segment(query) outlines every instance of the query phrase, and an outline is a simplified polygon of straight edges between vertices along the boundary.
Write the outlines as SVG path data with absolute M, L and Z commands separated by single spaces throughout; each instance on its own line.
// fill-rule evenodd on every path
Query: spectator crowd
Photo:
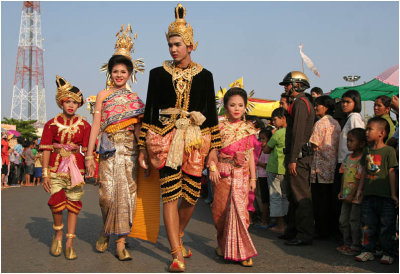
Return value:
M 362 262 L 374 260 L 377 256 L 382 264 L 392 264 L 398 253 L 398 114 L 399 102 L 398 97 L 378 96 L 374 102 L 374 117 L 364 120 L 360 113 L 362 109 L 361 97 L 358 91 L 350 90 L 344 93 L 341 99 L 333 99 L 317 87 L 312 88 L 308 95 L 301 83 L 289 83 L 284 81 L 280 84 L 286 88 L 280 99 L 280 107 L 273 111 L 270 120 L 248 117 L 259 130 L 258 134 L 263 150 L 257 162 L 257 186 L 255 193 L 249 192 L 249 211 L 253 227 L 273 231 L 288 245 L 311 245 L 315 239 L 330 239 L 339 243 L 336 250 L 342 254 L 354 256 L 355 260 Z M 212 205 L 213 191 L 205 168 L 203 174 L 203 192 L 207 197 L 206 202 Z M 395 121 L 390 116 L 391 110 L 397 116 Z M 299 89 L 293 89 L 297 84 Z

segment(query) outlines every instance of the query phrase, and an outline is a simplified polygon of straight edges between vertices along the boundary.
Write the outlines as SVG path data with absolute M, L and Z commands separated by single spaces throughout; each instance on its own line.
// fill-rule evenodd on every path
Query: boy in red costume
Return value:
M 67 240 L 66 242 L 65 257 L 71 260 L 77 258 L 76 252 L 72 245 L 72 240 L 76 237 L 75 232 L 77 220 L 77 216 L 82 207 L 81 198 L 84 192 L 83 190 L 85 169 L 84 164 L 84 157 L 80 151 L 80 146 L 82 152 L 86 153 L 91 128 L 90 124 L 83 119 L 83 117 L 75 113 L 78 107 L 82 106 L 84 101 L 82 93 L 77 87 L 73 86 L 61 77 L 57 76 L 57 88 L 56 101 L 58 105 L 63 111 L 54 118 L 48 121 L 45 125 L 40 145 L 40 150 L 43 150 L 43 165 L 42 176 L 44 189 L 51 194 L 48 204 L 52 212 L 54 221 L 53 227 L 56 232 L 52 242 L 50 251 L 52 255 L 57 256 L 61 255 L 62 251 L 62 233 L 63 225 L 62 221 L 63 217 L 62 212 L 64 209 L 68 209 L 68 227 L 66 236 Z

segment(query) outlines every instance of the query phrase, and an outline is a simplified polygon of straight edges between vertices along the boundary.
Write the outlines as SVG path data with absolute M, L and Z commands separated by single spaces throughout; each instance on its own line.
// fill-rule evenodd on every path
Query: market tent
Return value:
M 333 98 L 340 98 L 346 91 L 351 90 L 356 90 L 360 93 L 362 101 L 374 101 L 377 97 L 381 95 L 385 95 L 391 97 L 399 94 L 399 65 L 390 68 L 372 80 L 362 85 L 354 86 L 339 87 L 333 90 L 329 95 Z

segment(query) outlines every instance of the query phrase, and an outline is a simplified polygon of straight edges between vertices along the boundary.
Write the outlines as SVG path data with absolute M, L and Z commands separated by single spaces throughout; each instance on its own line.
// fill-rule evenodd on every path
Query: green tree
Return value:
M 32 140 L 35 136 L 37 139 L 37 130 L 34 126 L 34 124 L 38 121 L 36 120 L 27 120 L 27 121 L 15 119 L 16 118 L 5 118 L 5 116 L 1 122 L 5 124 L 16 125 L 16 130 L 21 133 L 21 136 L 28 139 Z

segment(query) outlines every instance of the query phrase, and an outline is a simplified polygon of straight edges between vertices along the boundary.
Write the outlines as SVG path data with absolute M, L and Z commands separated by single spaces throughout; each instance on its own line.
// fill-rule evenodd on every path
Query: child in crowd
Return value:
M 15 163 L 16 165 L 16 179 L 18 186 L 24 185 L 22 184 L 23 178 L 22 180 L 23 174 L 23 160 L 22 158 L 23 148 L 22 144 L 25 142 L 23 137 L 21 136 L 17 138 L 17 143 L 14 148 L 15 153 L 16 157 Z
M 358 261 L 363 262 L 374 259 L 373 251 L 379 238 L 383 252 L 383 255 L 379 262 L 383 264 L 393 264 L 395 253 L 395 243 L 394 239 L 396 230 L 396 209 L 398 206 L 398 199 L 396 195 L 396 184 L 395 179 L 396 175 L 394 170 L 398 165 L 395 151 L 392 147 L 385 145 L 389 132 L 389 125 L 387 121 L 380 117 L 374 117 L 369 120 L 367 124 L 366 133 L 367 140 L 369 144 L 361 159 L 361 164 L 363 167 L 360 182 L 356 196 L 356 200 L 363 198 L 361 210 L 361 232 L 362 246 L 361 253 L 354 258 Z
M 262 205 L 262 209 L 261 224 L 257 226 L 261 228 L 268 229 L 269 227 L 269 194 L 266 168 L 270 155 L 263 152 L 261 152 L 260 156 L 257 162 L 256 168 L 257 176 L 257 183 L 256 192 L 260 193 Z M 262 129 L 259 133 L 259 140 L 261 143 L 262 147 L 266 146 L 268 142 L 272 135 L 271 130 L 266 129 Z
M 42 170 L 42 168 L 43 152 L 39 150 L 35 156 L 35 168 L 34 179 L 33 183 L 35 186 L 35 181 L 37 186 L 40 184 L 41 184 Z
M 332 192 L 332 212 L 330 212 L 333 222 L 331 230 L 334 237 L 339 237 L 340 234 L 339 221 L 341 209 L 341 201 L 337 199 L 337 195 L 339 194 L 341 186 L 342 180 L 342 175 L 339 171 L 341 165 L 344 159 L 350 152 L 347 148 L 347 134 L 351 129 L 356 128 L 365 128 L 365 124 L 362 117 L 360 113 L 362 109 L 362 103 L 360 93 L 356 90 L 347 90 L 342 96 L 341 104 L 343 113 L 346 115 L 345 123 L 342 129 L 339 140 L 338 155 L 338 163 L 335 170 L 334 181 Z
M 270 216 L 276 218 L 277 227 L 271 227 L 271 231 L 282 233 L 284 232 L 286 226 L 284 221 L 284 217 L 287 213 L 288 209 L 288 201 L 286 197 L 286 187 L 284 184 L 284 177 L 286 170 L 284 164 L 284 160 L 285 156 L 283 151 L 285 147 L 285 140 L 288 112 L 283 108 L 282 107 L 275 109 L 272 113 L 272 119 L 273 123 L 277 129 L 268 142 L 267 145 L 263 146 L 263 152 L 271 155 L 270 156 L 267 166 L 267 173 L 270 201 Z
M 390 116 L 391 107 L 391 103 L 392 99 L 389 97 L 385 95 L 381 95 L 376 98 L 374 104 L 374 113 L 376 117 L 380 117 L 385 119 L 388 123 L 390 128 L 388 135 L 387 142 L 392 137 L 395 131 L 395 127 L 393 122 Z
M 22 154 L 22 158 L 24 159 L 25 163 L 25 185 L 28 186 L 33 186 L 33 185 L 30 180 L 34 173 L 34 163 L 35 157 L 33 153 L 33 144 L 31 141 L 27 141 L 26 143 L 26 147 L 27 146 L 25 150 Z
M 352 151 L 352 154 L 347 155 L 343 162 L 339 171 L 342 175 L 342 184 L 340 193 L 338 195 L 338 199 L 342 201 L 341 213 L 339 221 L 341 230 L 343 237 L 343 245 L 337 248 L 337 251 L 345 255 L 356 255 L 360 253 L 361 244 L 360 241 L 360 218 L 361 206 L 358 200 L 355 199 L 355 195 L 358 187 L 362 169 L 360 162 L 363 150 L 367 142 L 366 137 L 365 130 L 361 128 L 354 128 L 348 132 L 347 139 L 347 146 L 349 151 Z

